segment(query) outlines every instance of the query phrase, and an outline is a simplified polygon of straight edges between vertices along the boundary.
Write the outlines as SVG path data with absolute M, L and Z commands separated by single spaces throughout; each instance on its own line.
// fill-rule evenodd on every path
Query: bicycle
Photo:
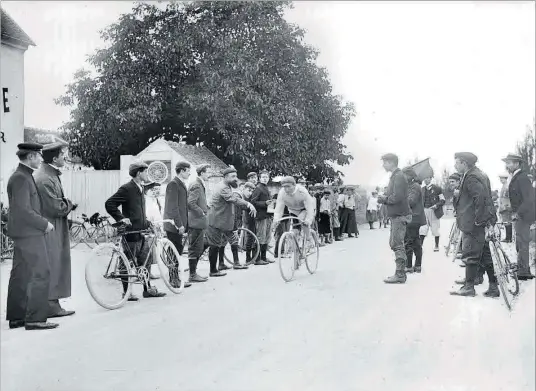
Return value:
M 111 224 L 116 230 L 117 234 L 111 243 L 102 243 L 93 249 L 91 258 L 87 262 L 85 270 L 85 279 L 90 295 L 102 307 L 111 310 L 118 309 L 124 305 L 128 299 L 135 283 L 146 285 L 150 279 L 150 267 L 153 260 L 157 262 L 161 278 L 171 292 L 177 294 L 183 291 L 185 282 L 188 278 L 189 269 L 185 266 L 189 262 L 184 262 L 174 245 L 164 236 L 163 223 L 173 223 L 172 219 L 167 219 L 154 222 L 147 230 L 127 231 L 127 226 L 122 222 Z M 142 264 L 138 265 L 129 248 L 124 235 L 141 234 L 149 244 L 143 247 L 140 257 L 145 259 Z M 105 294 L 98 293 L 97 288 L 109 282 L 113 290 L 119 289 L 120 293 L 119 298 L 110 302 L 106 301 Z M 97 267 L 97 277 L 92 277 L 92 269 L 100 260 L 104 260 L 105 267 Z M 174 287 L 171 281 L 177 276 L 180 280 L 180 287 Z M 130 257 L 125 254 L 125 248 Z M 147 250 L 145 255 L 143 249 Z M 126 289 L 122 288 L 126 284 Z
M 461 240 L 461 232 L 458 227 L 456 222 L 454 222 L 451 227 L 448 243 L 445 247 L 445 255 L 448 257 L 452 249 L 453 250 L 454 250 L 453 254 L 453 259 L 452 261 L 454 262 L 458 253 L 460 249 Z
M 89 217 L 83 213 L 81 216 L 82 220 L 69 220 L 70 249 L 72 249 L 82 242 L 83 242 L 91 249 L 103 239 L 107 241 L 114 236 L 113 228 L 106 216 L 100 216 L 98 212 Z
M 252 251 L 251 262 L 255 262 L 260 252 L 260 244 L 258 239 L 256 235 L 250 230 L 246 228 L 242 227 L 234 231 L 233 230 L 233 235 L 230 239 L 228 243 L 229 245 L 238 244 L 238 250 L 239 260 L 241 264 L 247 263 L 245 258 L 248 245 L 249 245 Z M 225 261 L 231 265 L 234 265 L 233 255 L 231 251 L 231 246 L 225 245 L 224 256 Z
M 290 217 L 283 217 L 278 223 L 288 220 L 296 220 L 298 223 L 291 224 L 286 232 L 283 233 L 279 241 L 279 249 L 278 260 L 280 272 L 282 277 L 285 282 L 289 282 L 293 279 L 295 271 L 305 262 L 307 270 L 310 274 L 314 274 L 318 267 L 320 247 L 317 232 L 311 229 L 310 230 L 311 239 L 307 238 L 300 226 L 304 226 L 304 222 L 298 218 L 289 216 Z M 285 259 L 288 256 L 291 260 L 288 265 Z M 285 274 L 288 272 L 290 275 Z
M 13 255 L 14 251 L 13 241 L 7 235 L 6 223 L 2 222 L 1 224 L 0 239 L 0 263 L 7 259 L 13 259 Z
M 508 257 L 504 249 L 501 244 L 500 235 L 500 224 L 496 224 L 488 233 L 487 238 L 488 239 L 495 272 L 502 297 L 509 311 L 511 311 L 513 299 L 519 294 L 519 283 L 517 275 L 517 263 L 512 263 Z

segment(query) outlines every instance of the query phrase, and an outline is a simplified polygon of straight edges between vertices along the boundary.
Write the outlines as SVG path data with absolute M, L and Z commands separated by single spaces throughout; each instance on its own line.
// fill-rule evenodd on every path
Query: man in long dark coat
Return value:
M 8 287 L 6 315 L 10 328 L 24 327 L 28 330 L 39 330 L 56 328 L 59 324 L 47 322 L 49 311 L 48 299 L 50 270 L 47 247 L 45 236 L 54 230 L 54 226 L 42 216 L 41 201 L 32 173 L 40 166 L 42 159 L 41 153 L 42 145 L 31 143 L 19 144 L 17 154 L 20 160 L 20 164 L 9 179 L 7 189 L 10 211 L 8 221 L 8 235 L 12 238 L 14 245 L 13 264 Z
M 517 254 L 518 272 L 518 276 L 519 280 L 529 280 L 535 277 L 530 270 L 529 254 L 530 236 L 530 227 L 536 219 L 536 202 L 530 180 L 526 172 L 522 166 L 522 157 L 514 154 L 509 154 L 502 160 L 506 163 L 506 168 L 511 174 L 511 178 L 508 184 L 508 194 L 510 201 L 512 212 L 512 220 L 514 221 L 515 241 Z
M 73 315 L 76 312 L 63 309 L 58 300 L 71 297 L 71 263 L 69 229 L 67 217 L 72 210 L 76 209 L 76 205 L 66 198 L 64 194 L 60 177 L 61 173 L 60 168 L 64 167 L 67 154 L 67 143 L 53 143 L 43 146 L 43 164 L 34 174 L 35 181 L 41 198 L 43 215 L 54 227 L 54 231 L 45 236 L 50 264 L 50 285 L 48 298 L 50 307 L 49 318 Z
M 479 274 L 479 267 L 487 272 L 489 281 L 489 289 L 483 294 L 488 297 L 496 297 L 500 295 L 494 270 L 489 244 L 486 240 L 486 231 L 487 227 L 495 224 L 497 220 L 496 211 L 492 201 L 490 181 L 486 174 L 476 167 L 477 156 L 469 152 L 460 152 L 455 154 L 455 168 L 462 177 L 459 193 L 455 205 L 457 225 L 462 233 L 462 261 L 466 264 L 465 273 L 465 283 L 459 291 L 452 291 L 451 295 L 475 297 L 476 293 L 474 287 Z

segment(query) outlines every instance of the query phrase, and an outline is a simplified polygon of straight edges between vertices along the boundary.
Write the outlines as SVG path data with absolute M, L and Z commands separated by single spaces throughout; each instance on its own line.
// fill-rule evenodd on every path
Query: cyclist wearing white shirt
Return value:
M 274 213 L 274 222 L 277 226 L 283 215 L 285 206 L 287 207 L 291 217 L 295 217 L 303 222 L 304 232 L 309 239 L 310 235 L 310 227 L 314 220 L 316 203 L 314 198 L 309 193 L 305 187 L 298 185 L 293 177 L 290 176 L 282 178 L 281 182 L 282 189 L 279 192 Z M 299 224 L 293 226 L 296 231 L 299 227 Z

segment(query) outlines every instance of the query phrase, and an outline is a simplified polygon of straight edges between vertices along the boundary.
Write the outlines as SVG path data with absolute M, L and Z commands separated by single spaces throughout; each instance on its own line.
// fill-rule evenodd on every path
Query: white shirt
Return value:
M 376 197 L 373 197 L 371 196 L 368 202 L 367 206 L 367 210 L 371 211 L 376 210 L 378 210 L 378 202 Z
M 320 213 L 325 212 L 329 212 L 331 209 L 331 204 L 329 198 L 327 199 L 323 197 L 322 197 L 320 201 L 320 209 L 319 211 Z

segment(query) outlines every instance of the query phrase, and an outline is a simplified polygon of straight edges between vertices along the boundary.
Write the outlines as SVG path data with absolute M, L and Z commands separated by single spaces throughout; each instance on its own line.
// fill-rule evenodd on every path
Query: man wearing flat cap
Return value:
M 256 230 L 254 231 L 259 241 L 260 247 L 260 254 L 259 259 L 255 260 L 255 263 L 259 265 L 265 265 L 276 261 L 267 258 L 267 253 L 268 245 L 271 241 L 272 221 L 272 215 L 268 213 L 268 208 L 272 206 L 273 202 L 270 191 L 268 188 L 268 183 L 270 179 L 269 171 L 263 170 L 260 173 L 260 181 L 256 186 L 251 196 L 251 202 L 257 211 L 257 214 L 255 218 Z
M 402 284 L 406 282 L 406 267 L 407 259 L 404 240 L 406 235 L 407 224 L 412 221 L 412 213 L 409 206 L 408 195 L 409 188 L 407 178 L 398 166 L 398 157 L 390 153 L 382 156 L 383 168 L 391 174 L 386 193 L 378 197 L 378 203 L 385 205 L 387 214 L 391 221 L 390 228 L 390 237 L 389 242 L 391 249 L 394 253 L 396 267 L 394 275 L 385 279 L 384 282 L 388 284 Z
M 199 260 L 205 250 L 207 245 L 204 238 L 206 230 L 208 227 L 208 207 L 206 195 L 206 184 L 209 178 L 209 171 L 210 165 L 205 164 L 196 167 L 197 177 L 190 187 L 188 194 L 188 221 L 189 225 L 188 238 L 188 253 L 190 274 L 190 278 L 189 282 L 194 283 L 199 283 L 207 281 L 208 277 L 200 276 L 197 272 L 197 268 Z
M 152 188 L 159 185 L 155 183 L 145 185 L 149 182 L 147 169 L 148 165 L 142 161 L 132 163 L 129 167 L 129 174 L 132 178 L 132 180 L 121 186 L 116 193 L 109 198 L 105 203 L 105 208 L 108 214 L 117 222 L 122 222 L 128 227 L 126 231 L 141 231 L 149 228 L 150 224 L 147 219 L 146 214 L 146 206 L 145 193 Z M 145 237 L 139 233 L 132 233 L 124 236 L 128 247 L 124 249 L 126 254 L 136 265 L 141 266 L 145 260 L 142 256 L 142 252 L 145 244 Z M 166 295 L 150 285 L 149 280 L 144 283 L 143 297 L 147 298 L 156 297 L 162 297 Z M 123 290 L 125 294 L 128 287 L 128 281 L 123 281 Z M 127 301 L 138 301 L 137 297 L 132 294 Z M 145 265 L 149 268 L 151 265 Z
M 57 142 L 43 146 L 43 162 L 41 166 L 34 174 L 36 184 L 41 197 L 43 215 L 55 227 L 54 231 L 46 235 L 47 247 L 49 253 L 50 269 L 50 289 L 49 298 L 50 310 L 49 317 L 61 317 L 71 315 L 75 312 L 63 309 L 58 300 L 71 297 L 71 261 L 68 216 L 78 206 L 65 197 L 61 181 L 61 168 L 65 166 L 66 162 L 68 144 L 63 142 Z
M 462 177 L 458 198 L 454 205 L 456 212 L 456 220 L 458 227 L 462 233 L 462 262 L 466 263 L 464 283 L 460 290 L 451 292 L 452 295 L 463 296 L 475 296 L 475 282 L 478 277 L 480 267 L 487 272 L 489 281 L 489 289 L 483 294 L 488 297 L 499 297 L 499 292 L 493 266 L 489 244 L 486 240 L 486 233 L 487 227 L 494 225 L 497 219 L 495 208 L 493 204 L 489 178 L 475 165 L 478 159 L 473 153 L 467 152 L 455 153 L 455 169 Z
M 521 156 L 513 154 L 509 154 L 503 160 L 505 164 L 507 171 L 511 174 L 511 178 L 508 184 L 508 195 L 510 202 L 512 214 L 512 219 L 514 223 L 518 268 L 518 276 L 519 280 L 528 280 L 534 278 L 530 270 L 529 254 L 530 234 L 530 227 L 536 219 L 536 201 L 534 197 L 534 191 L 531 185 L 531 182 L 522 164 L 523 160 Z
M 223 178 L 223 182 L 216 187 L 212 196 L 211 208 L 208 215 L 208 227 L 206 236 L 209 247 L 210 277 L 217 277 L 226 276 L 225 272 L 218 270 L 217 266 L 219 249 L 229 243 L 233 245 L 235 240 L 233 233 L 235 218 L 235 213 L 240 213 L 235 206 L 242 208 L 247 208 L 253 216 L 257 213 L 252 204 L 244 200 L 235 192 L 233 192 L 233 188 L 238 188 L 238 183 L 237 172 L 235 168 L 229 167 L 222 172 Z
M 166 191 L 164 213 L 163 218 L 174 220 L 174 224 L 168 223 L 164 223 L 164 229 L 168 238 L 176 248 L 181 257 L 184 249 L 183 239 L 187 232 L 189 227 L 188 220 L 188 197 L 187 182 L 190 175 L 191 166 L 189 162 L 181 161 L 176 164 L 175 169 L 176 176 L 167 184 Z M 179 278 L 179 265 L 177 261 L 171 268 L 170 273 L 170 284 L 175 288 L 180 288 L 181 282 Z M 190 282 L 186 281 L 184 285 L 186 287 L 192 286 Z
M 46 236 L 54 230 L 54 226 L 43 216 L 41 199 L 34 180 L 33 172 L 40 167 L 42 160 L 42 145 L 33 143 L 24 143 L 18 145 L 17 153 L 20 163 L 15 171 L 8 180 L 7 189 L 10 210 L 7 227 L 8 236 L 13 240 L 14 248 L 13 263 L 8 286 L 6 316 L 10 329 L 24 327 L 28 330 L 39 330 L 56 328 L 59 324 L 46 322 L 49 315 L 50 264 Z

